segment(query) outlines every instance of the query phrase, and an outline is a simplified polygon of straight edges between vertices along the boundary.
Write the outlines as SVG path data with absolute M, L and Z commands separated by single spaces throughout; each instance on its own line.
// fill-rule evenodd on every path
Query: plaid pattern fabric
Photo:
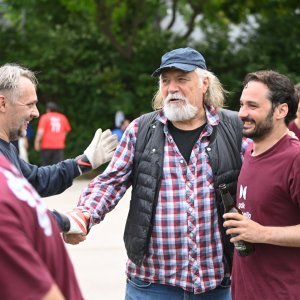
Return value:
M 215 196 L 213 184 L 213 174 L 206 155 L 205 148 L 209 143 L 209 138 L 215 125 L 219 123 L 219 118 L 214 109 L 206 107 L 207 123 L 192 151 L 189 163 L 184 160 L 167 129 L 167 121 L 162 112 L 158 117 L 164 125 L 165 141 L 163 174 L 154 222 L 153 230 L 149 246 L 141 267 L 137 266 L 129 260 L 127 264 L 127 274 L 145 281 L 181 287 L 185 290 L 197 293 L 201 293 L 213 289 L 221 283 L 224 273 L 222 260 L 223 252 L 218 223 L 217 211 L 215 205 Z M 91 212 L 92 217 L 91 226 L 103 220 L 106 213 L 113 209 L 131 184 L 130 179 L 138 125 L 138 119 L 131 123 L 125 132 L 112 160 L 106 170 L 92 181 L 82 194 L 78 204 Z M 242 146 L 247 147 L 247 142 Z

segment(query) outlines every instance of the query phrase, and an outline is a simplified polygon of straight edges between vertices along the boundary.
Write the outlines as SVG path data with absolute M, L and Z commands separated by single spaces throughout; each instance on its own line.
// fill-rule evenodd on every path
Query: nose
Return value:
M 178 86 L 177 82 L 174 80 L 170 80 L 168 87 L 168 91 L 169 93 L 173 93 L 178 92 L 179 89 Z
M 35 104 L 31 113 L 31 117 L 34 118 L 38 118 L 39 117 L 39 113 L 38 109 L 36 105 Z
M 239 110 L 238 115 L 241 119 L 247 117 L 248 116 L 248 112 L 246 108 L 243 106 L 241 106 Z

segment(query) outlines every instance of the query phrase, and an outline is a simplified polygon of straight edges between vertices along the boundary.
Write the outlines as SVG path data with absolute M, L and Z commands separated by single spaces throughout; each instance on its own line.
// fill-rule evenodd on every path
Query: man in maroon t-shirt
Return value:
M 229 213 L 224 215 L 225 220 L 224 225 L 227 229 L 227 234 L 238 234 L 230 240 L 234 242 L 244 240 L 255 244 L 255 252 L 249 256 L 241 257 L 235 252 L 233 265 L 232 280 L 232 295 L 234 300 L 267 300 L 300 299 L 300 286 L 298 280 L 300 276 L 300 178 L 299 174 L 300 166 L 300 142 L 288 135 L 287 123 L 295 116 L 298 106 L 298 102 L 292 82 L 285 76 L 273 71 L 262 71 L 248 74 L 245 79 L 244 86 L 240 101 L 241 106 L 239 115 L 244 124 L 243 129 L 243 135 L 253 139 L 253 145 L 246 153 L 238 181 L 237 194 L 237 205 L 244 214 Z
M 1 155 L 0 158 L 0 184 L 1 188 L 0 199 L 0 284 L 0 299 L 30 299 L 34 300 L 47 299 L 73 299 L 71 300 L 83 299 L 75 276 L 73 267 L 59 233 L 59 230 L 54 218 L 47 209 L 43 201 L 32 187 L 22 175 Z

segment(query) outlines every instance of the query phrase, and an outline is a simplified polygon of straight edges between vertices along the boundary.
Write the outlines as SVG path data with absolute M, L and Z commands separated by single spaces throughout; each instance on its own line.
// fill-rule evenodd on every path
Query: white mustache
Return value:
M 171 94 L 169 93 L 165 99 L 165 101 L 164 99 L 165 103 L 169 102 L 172 99 L 187 101 L 187 98 L 185 97 L 179 93 L 175 93 Z

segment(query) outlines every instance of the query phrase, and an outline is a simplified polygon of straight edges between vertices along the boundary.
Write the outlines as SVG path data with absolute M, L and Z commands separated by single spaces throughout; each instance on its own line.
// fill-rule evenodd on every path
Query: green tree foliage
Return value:
M 114 113 L 119 109 L 132 117 L 151 110 L 151 100 L 157 88 L 157 80 L 150 76 L 160 63 L 160 58 L 162 54 L 176 47 L 193 46 L 205 55 L 208 66 L 222 81 L 226 89 L 231 92 L 228 97 L 227 104 L 230 108 L 238 109 L 241 83 L 247 72 L 271 68 L 286 73 L 296 82 L 300 81 L 299 71 L 299 0 L 238 0 L 234 1 L 222 0 L 53 0 L 0 0 L 0 63 L 13 62 L 19 63 L 36 71 L 40 82 L 38 90 L 40 110 L 43 114 L 46 101 L 53 100 L 58 102 L 62 110 L 70 119 L 73 130 L 68 138 L 67 156 L 75 156 L 87 146 L 96 128 L 113 128 Z M 197 27 L 202 34 L 196 37 L 192 35 Z M 179 18 L 182 23 L 178 26 Z M 237 30 L 232 31 L 234 25 Z M 161 26 L 162 19 L 165 25 Z

